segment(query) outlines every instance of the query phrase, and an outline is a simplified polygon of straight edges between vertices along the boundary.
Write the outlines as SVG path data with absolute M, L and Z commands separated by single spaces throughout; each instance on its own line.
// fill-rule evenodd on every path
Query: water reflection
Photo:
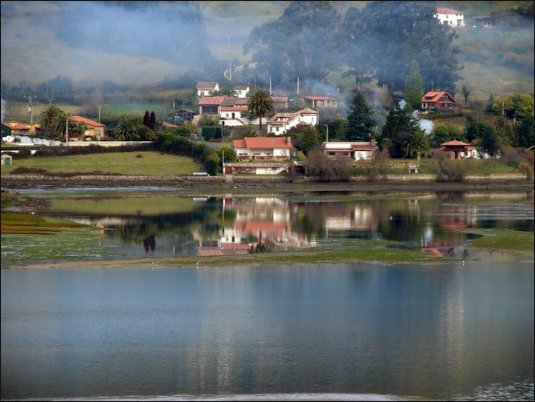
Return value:
M 189 212 L 146 216 L 71 216 L 75 221 L 96 225 L 100 230 L 99 245 L 107 249 L 111 255 L 146 254 L 160 256 L 206 256 L 240 254 L 321 246 L 332 243 L 335 239 L 381 239 L 401 242 L 405 247 L 416 248 L 437 255 L 450 255 L 456 247 L 463 247 L 474 235 L 463 233 L 463 229 L 496 228 L 533 231 L 533 193 L 502 194 L 449 192 L 382 198 L 375 196 L 341 196 L 334 200 L 320 197 L 240 197 L 229 194 L 223 197 L 194 197 L 195 209 Z

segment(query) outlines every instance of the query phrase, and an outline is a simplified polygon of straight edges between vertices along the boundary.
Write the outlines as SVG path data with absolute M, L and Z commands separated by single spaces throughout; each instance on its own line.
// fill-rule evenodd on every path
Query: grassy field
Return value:
M 13 165 L 1 167 L 1 175 L 9 174 L 14 169 L 18 167 L 37 169 L 43 169 L 50 173 L 82 173 L 101 172 L 101 174 L 144 175 L 169 176 L 188 175 L 196 171 L 204 170 L 202 166 L 191 158 L 166 154 L 150 151 L 143 152 L 125 152 L 79 155 L 46 157 L 32 157 L 24 159 L 14 159 Z
M 69 221 L 59 219 L 45 218 L 38 216 L 28 214 L 12 213 L 1 212 L 1 234 L 26 234 L 47 235 L 56 233 L 67 227 L 79 227 L 83 225 Z

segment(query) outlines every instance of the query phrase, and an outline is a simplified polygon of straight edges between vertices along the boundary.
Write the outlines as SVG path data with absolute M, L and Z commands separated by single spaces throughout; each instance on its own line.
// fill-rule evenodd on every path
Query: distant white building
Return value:
M 216 92 L 220 90 L 220 88 L 218 82 L 197 82 L 196 88 L 197 90 L 197 96 L 200 97 L 207 97 L 211 96 Z
M 316 126 L 318 122 L 318 112 L 310 108 L 305 108 L 293 113 L 284 112 L 276 113 L 269 121 L 267 125 L 267 131 L 269 134 L 282 135 L 287 133 L 292 128 L 299 126 Z
M 433 16 L 438 19 L 441 24 L 445 24 L 452 27 L 465 27 L 464 18 L 464 14 L 460 11 L 450 8 L 438 7 L 436 10 L 436 14 Z
M 235 86 L 233 89 L 236 97 L 241 98 L 247 98 L 250 88 L 249 86 Z

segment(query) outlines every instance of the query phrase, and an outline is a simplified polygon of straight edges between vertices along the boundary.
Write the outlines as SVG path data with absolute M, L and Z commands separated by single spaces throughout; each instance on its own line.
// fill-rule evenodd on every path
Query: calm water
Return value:
M 411 396 L 452 400 L 534 400 L 534 311 L 533 256 L 471 250 L 469 242 L 477 236 L 464 231 L 493 228 L 533 231 L 533 193 L 425 193 L 382 197 L 372 194 L 289 195 L 285 197 L 194 197 L 187 212 L 173 212 L 174 204 L 183 206 L 186 201 L 167 187 L 160 199 L 146 198 L 159 207 L 133 213 L 125 207 L 158 189 L 137 189 L 123 203 L 126 210 L 112 213 L 100 207 L 114 202 L 109 189 L 48 189 L 29 194 L 63 202 L 55 214 L 97 226 L 63 235 L 45 236 L 2 235 L 2 265 L 79 258 L 88 260 L 189 255 L 203 256 L 246 253 L 261 242 L 268 250 L 309 247 L 366 247 L 366 240 L 382 239 L 398 242 L 400 247 L 453 246 L 456 258 L 444 257 L 442 265 L 374 265 L 370 264 L 289 266 L 234 268 L 97 269 L 1 270 L 1 399 L 70 398 L 134 399 L 335 400 L 394 400 Z M 115 190 L 113 198 L 129 193 L 130 189 Z M 68 208 L 84 204 L 88 209 L 74 212 Z
M 160 395 L 160 399 L 191 395 L 224 395 L 267 394 L 276 399 L 278 392 L 295 399 L 303 393 L 328 393 L 333 399 L 353 398 L 372 393 L 378 400 L 410 395 L 442 399 L 533 399 L 534 323 L 533 261 L 520 261 L 507 254 L 481 252 L 465 263 L 423 266 L 337 265 L 284 267 L 148 269 L 2 271 L 1 377 L 3 398 L 28 398 Z

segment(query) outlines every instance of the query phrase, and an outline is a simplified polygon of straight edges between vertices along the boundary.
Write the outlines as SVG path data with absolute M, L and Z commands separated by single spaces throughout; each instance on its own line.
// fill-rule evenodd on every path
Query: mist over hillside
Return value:
M 73 86 L 89 88 L 111 84 L 132 87 L 169 83 L 168 89 L 191 85 L 197 80 L 217 80 L 224 83 L 223 71 L 231 64 L 245 66 L 252 60 L 255 48 L 246 53 L 244 46 L 254 30 L 281 17 L 292 2 L 286 1 L 177 1 L 132 2 L 128 1 L 1 1 L 1 79 L 3 85 L 41 85 L 51 80 L 72 82 Z M 501 84 L 500 91 L 512 91 L 533 86 L 533 7 L 528 8 L 529 2 L 441 2 L 425 2 L 439 6 L 450 6 L 463 10 L 467 19 L 484 13 L 496 17 L 498 21 L 507 20 L 506 7 L 525 6 L 527 14 L 516 19 L 516 25 L 498 26 L 487 32 L 464 30 L 456 44 L 460 49 L 458 57 L 464 68 L 460 71 L 461 81 L 472 85 L 474 95 L 482 98 L 499 91 L 494 88 L 497 82 Z M 362 10 L 371 2 L 341 1 L 329 2 L 343 18 L 351 8 Z M 266 86 L 267 75 L 262 79 L 260 70 L 248 75 Z M 324 82 L 315 82 L 315 85 L 339 84 L 331 81 L 333 74 Z M 319 40 L 314 40 L 317 47 L 326 46 Z M 329 48 L 321 54 L 330 55 Z M 312 52 L 311 60 L 319 54 Z M 338 42 L 338 46 L 345 46 L 344 42 Z M 301 76 L 303 83 L 308 78 Z

